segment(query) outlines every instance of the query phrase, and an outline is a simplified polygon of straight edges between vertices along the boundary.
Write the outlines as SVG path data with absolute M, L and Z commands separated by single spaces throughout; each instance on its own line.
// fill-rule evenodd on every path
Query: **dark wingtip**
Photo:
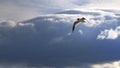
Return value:
M 72 33 L 74 32 L 74 28 L 73 26 Z
M 73 34 L 75 28 L 75 24 L 73 24 L 72 31 Z

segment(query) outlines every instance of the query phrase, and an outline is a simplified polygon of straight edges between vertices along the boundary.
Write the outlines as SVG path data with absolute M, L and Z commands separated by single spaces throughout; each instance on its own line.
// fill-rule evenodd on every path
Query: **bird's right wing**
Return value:
M 75 21 L 72 28 L 72 33 L 74 31 L 76 24 L 80 23 L 78 22 L 80 21 Z

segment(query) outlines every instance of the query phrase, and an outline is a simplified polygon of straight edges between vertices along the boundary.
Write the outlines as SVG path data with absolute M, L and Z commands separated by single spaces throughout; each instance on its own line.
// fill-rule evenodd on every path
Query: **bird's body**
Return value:
M 76 25 L 81 22 L 81 23 L 85 23 L 86 21 L 84 20 L 86 20 L 83 16 L 82 18 L 78 18 L 77 21 L 75 21 L 72 28 L 72 33 L 74 30 Z

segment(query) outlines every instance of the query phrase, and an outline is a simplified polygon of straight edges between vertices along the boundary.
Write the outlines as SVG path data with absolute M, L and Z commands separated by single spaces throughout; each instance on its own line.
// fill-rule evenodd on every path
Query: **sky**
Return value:
M 102 8 L 106 8 L 119 9 L 119 4 L 120 2 L 117 0 L 104 0 L 106 1 L 102 0 L 66 0 L 68 1 L 60 0 L 36 0 L 32 1 L 34 0 L 0 0 L 0 16 L 1 20 L 11 20 L 20 21 L 36 17 L 40 15 L 53 13 L 67 9 L 80 8 L 80 9 L 83 8 L 98 8 L 96 9 Z
M 120 19 L 120 12 L 119 5 L 120 1 L 118 0 L 65 0 L 67 1 L 61 0 L 0 0 L 0 54 L 0 68 L 54 68 L 120 68 L 120 56 L 119 52 L 120 48 L 120 23 L 119 25 Z M 78 18 L 83 16 L 90 22 L 88 23 L 78 24 L 74 32 L 72 33 L 71 29 L 74 22 Z

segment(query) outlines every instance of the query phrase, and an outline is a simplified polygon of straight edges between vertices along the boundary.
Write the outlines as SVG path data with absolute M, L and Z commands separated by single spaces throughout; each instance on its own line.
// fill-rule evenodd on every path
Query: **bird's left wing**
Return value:
M 78 22 L 80 21 L 75 21 L 72 28 L 72 33 L 74 31 L 76 24 L 80 23 Z

